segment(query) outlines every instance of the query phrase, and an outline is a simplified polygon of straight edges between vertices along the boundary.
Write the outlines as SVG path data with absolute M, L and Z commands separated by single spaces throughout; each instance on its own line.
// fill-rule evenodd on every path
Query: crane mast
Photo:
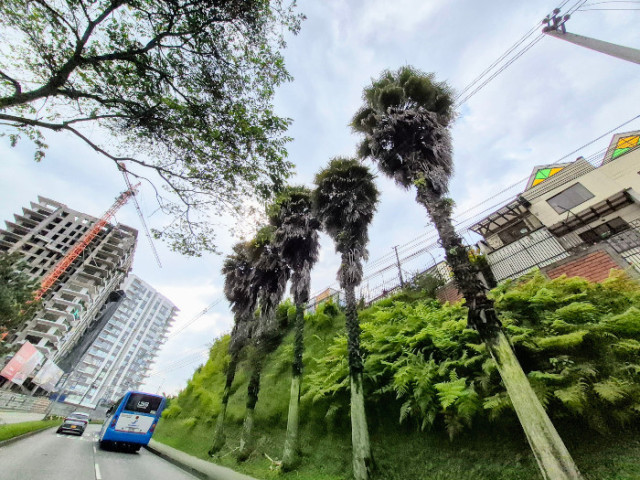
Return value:
M 41 287 L 35 294 L 34 300 L 40 300 L 44 295 L 56 282 L 65 271 L 69 268 L 76 258 L 80 255 L 99 233 L 109 222 L 115 214 L 129 199 L 135 195 L 140 183 L 134 186 L 128 185 L 129 188 L 118 196 L 114 203 L 105 213 L 85 234 L 58 263 L 54 268 L 43 280 Z

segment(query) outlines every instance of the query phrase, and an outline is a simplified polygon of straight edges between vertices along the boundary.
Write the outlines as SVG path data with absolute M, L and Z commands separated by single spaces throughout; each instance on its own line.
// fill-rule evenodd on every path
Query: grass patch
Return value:
M 477 480 L 481 479 L 504 480 L 529 480 L 539 478 L 539 471 L 523 434 L 512 426 L 487 423 L 450 441 L 444 432 L 420 432 L 388 426 L 372 426 L 371 438 L 377 469 L 375 480 Z M 351 478 L 351 452 L 349 431 L 323 432 L 305 430 L 301 431 L 302 451 L 302 463 L 297 470 L 284 474 L 275 470 L 265 454 L 276 460 L 281 459 L 285 432 L 282 428 L 261 424 L 255 426 L 258 440 L 256 450 L 247 462 L 238 463 L 235 459 L 242 425 L 235 423 L 228 425 L 226 447 L 212 460 L 207 454 L 213 432 L 213 425 L 199 424 L 189 427 L 176 420 L 162 419 L 153 439 L 195 456 L 235 470 L 259 479 L 340 480 Z M 560 432 L 586 480 L 640 480 L 640 440 L 636 431 L 614 436 L 601 436 L 566 424 Z
M 44 420 L 40 421 L 34 421 L 17 423 L 4 425 L 0 425 L 0 441 L 4 441 L 29 432 L 40 430 L 56 426 L 60 423 L 59 420 Z

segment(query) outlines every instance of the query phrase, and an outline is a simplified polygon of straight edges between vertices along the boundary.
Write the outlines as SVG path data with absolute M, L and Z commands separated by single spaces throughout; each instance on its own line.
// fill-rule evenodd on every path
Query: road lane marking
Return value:
M 93 445 L 93 450 L 95 455 L 97 452 L 96 447 L 97 446 Z
M 102 479 L 99 466 L 96 462 L 95 465 L 95 470 L 96 480 L 100 480 Z

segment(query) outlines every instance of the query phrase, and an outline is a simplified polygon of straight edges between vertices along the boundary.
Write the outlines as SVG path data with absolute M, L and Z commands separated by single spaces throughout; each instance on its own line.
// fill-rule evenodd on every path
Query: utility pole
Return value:
M 544 34 L 602 53 L 618 58 L 638 64 L 640 64 L 640 50 L 611 43 L 583 36 L 570 33 L 566 31 L 565 23 L 569 20 L 570 15 L 558 16 L 561 9 L 555 8 L 551 17 L 547 16 L 542 22 L 546 26 L 541 30 Z
M 394 246 L 395 253 L 396 257 L 398 270 L 400 283 L 401 288 L 405 287 L 404 286 L 404 282 L 402 274 L 401 264 L 398 253 L 397 246 Z

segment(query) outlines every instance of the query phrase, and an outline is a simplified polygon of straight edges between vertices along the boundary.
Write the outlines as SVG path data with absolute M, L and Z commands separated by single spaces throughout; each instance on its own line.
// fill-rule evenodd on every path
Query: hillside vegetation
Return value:
M 377 477 L 387 479 L 532 479 L 540 476 L 494 365 L 475 331 L 466 328 L 466 310 L 463 304 L 441 305 L 418 287 L 381 301 L 360 312 L 362 347 L 365 357 L 365 391 Z M 499 315 L 538 397 L 548 411 L 586 479 L 640 479 L 640 443 L 637 438 L 640 415 L 640 286 L 620 273 L 597 285 L 578 278 L 549 280 L 536 273 L 518 282 L 506 282 L 492 292 Z M 235 456 L 245 409 L 250 351 L 245 351 L 234 382 L 227 412 L 228 424 L 226 447 L 211 460 L 260 478 L 338 479 L 349 478 L 351 470 L 348 373 L 344 316 L 339 307 L 328 302 L 306 318 L 304 372 L 301 409 L 302 462 L 298 470 L 282 475 L 272 462 L 281 458 L 287 419 L 293 339 L 292 331 L 266 361 L 256 414 L 256 430 L 260 438 L 255 453 L 244 463 L 236 463 Z M 205 459 L 212 440 L 213 426 L 220 409 L 229 338 L 225 336 L 214 343 L 208 362 L 197 370 L 185 389 L 170 403 L 156 432 L 156 439 Z M 289 328 L 296 309 L 284 303 L 277 314 L 283 328 Z

